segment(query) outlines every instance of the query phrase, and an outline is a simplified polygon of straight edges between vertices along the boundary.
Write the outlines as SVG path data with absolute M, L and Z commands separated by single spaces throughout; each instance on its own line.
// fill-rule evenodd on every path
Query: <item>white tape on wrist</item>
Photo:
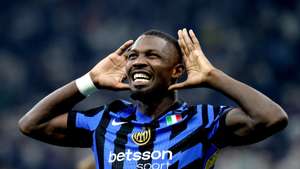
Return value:
M 89 74 L 90 73 L 88 73 L 83 76 L 77 79 L 76 80 L 75 82 L 78 89 L 82 95 L 86 96 L 86 97 L 95 92 L 98 90 L 96 86 L 94 84 Z

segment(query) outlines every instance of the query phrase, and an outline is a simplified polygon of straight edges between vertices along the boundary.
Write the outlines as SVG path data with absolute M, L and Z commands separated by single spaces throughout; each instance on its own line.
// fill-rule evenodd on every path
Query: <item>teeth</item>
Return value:
M 133 79 L 136 80 L 144 80 L 142 81 L 146 80 L 149 80 L 150 78 L 147 74 L 141 73 L 136 73 L 133 75 Z
M 138 79 L 134 80 L 134 82 L 149 82 L 149 80 L 145 79 Z

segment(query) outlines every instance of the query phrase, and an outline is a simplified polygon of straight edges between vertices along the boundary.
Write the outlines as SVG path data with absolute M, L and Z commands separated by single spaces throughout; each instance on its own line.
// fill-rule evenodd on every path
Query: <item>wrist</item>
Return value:
M 220 81 L 221 76 L 224 74 L 221 70 L 215 68 L 211 70 L 207 73 L 206 84 L 207 84 L 212 87 L 216 85 L 215 84 L 219 81 Z
M 88 96 L 93 93 L 97 91 L 98 90 L 93 81 L 91 77 L 90 73 L 88 73 L 86 74 L 81 77 L 77 79 L 76 80 L 75 82 L 78 89 L 81 94 L 87 97 Z

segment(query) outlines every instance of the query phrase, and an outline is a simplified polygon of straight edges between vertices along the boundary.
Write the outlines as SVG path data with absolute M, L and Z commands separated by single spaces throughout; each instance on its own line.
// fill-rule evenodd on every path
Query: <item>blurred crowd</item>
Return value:
M 300 72 L 298 68 L 300 61 L 300 1 L 294 0 L 262 0 L 242 1 L 192 0 L 147 0 L 143 1 L 133 0 L 87 0 L 1 0 L 0 11 L 0 128 L 0 169 L 73 169 L 79 160 L 89 154 L 88 150 L 58 147 L 45 144 L 21 135 L 17 126 L 18 119 L 24 114 L 39 100 L 58 87 L 85 74 L 96 63 L 128 39 L 134 39 L 148 29 L 158 29 L 176 36 L 177 29 L 185 27 L 194 29 L 198 36 L 205 54 L 214 65 L 235 78 L 248 84 L 261 91 L 280 104 L 287 112 L 290 118 L 288 127 L 282 132 L 269 139 L 255 145 L 243 147 L 226 149 L 222 152 L 216 168 L 223 169 L 298 169 L 300 165 L 300 115 L 300 105 L 298 101 L 300 94 Z M 180 91 L 179 97 L 191 103 L 235 104 L 215 91 L 203 88 Z M 105 104 L 115 98 L 128 98 L 128 92 L 119 92 L 103 91 L 92 96 L 77 107 L 86 109 L 99 104 Z

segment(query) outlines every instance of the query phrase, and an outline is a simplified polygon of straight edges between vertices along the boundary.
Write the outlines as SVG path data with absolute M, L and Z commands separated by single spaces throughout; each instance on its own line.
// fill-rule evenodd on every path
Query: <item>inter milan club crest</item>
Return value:
M 150 128 L 146 128 L 144 131 L 138 132 L 133 134 L 132 137 L 133 142 L 138 145 L 141 146 L 145 145 L 150 141 L 151 137 L 151 130 Z

